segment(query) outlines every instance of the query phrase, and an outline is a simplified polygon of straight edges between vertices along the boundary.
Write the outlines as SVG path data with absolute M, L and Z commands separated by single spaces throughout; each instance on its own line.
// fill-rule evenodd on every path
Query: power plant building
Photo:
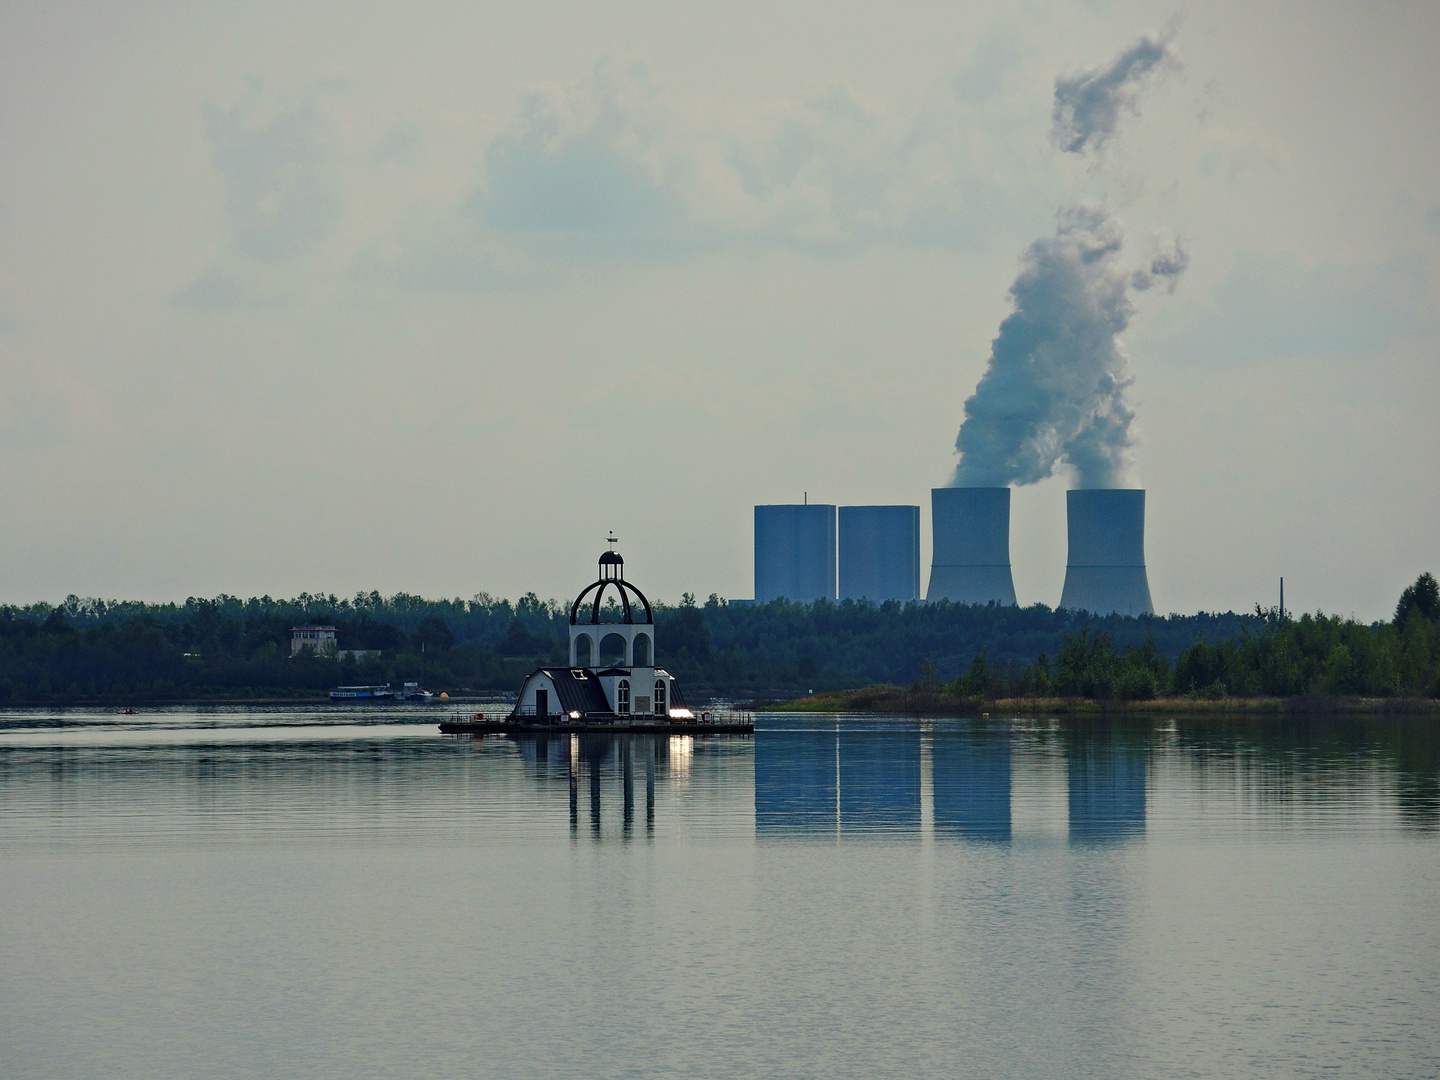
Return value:
M 1060 607 L 1102 614 L 1140 615 L 1154 613 L 1144 559 L 1145 490 L 1141 489 L 1086 489 L 1067 491 L 1068 558 Z
M 1011 568 L 1009 547 L 1010 489 L 1006 487 L 953 487 L 932 489 L 932 570 L 926 594 L 927 601 L 948 600 L 961 603 L 1013 605 L 1017 604 Z
M 840 599 L 869 600 L 877 603 L 889 600 L 918 600 L 920 583 L 920 507 L 911 505 L 841 506 L 838 511 L 838 570 Z
M 754 507 L 754 586 L 756 603 L 781 598 L 802 602 L 836 598 L 836 507 L 832 504 L 806 504 L 758 505 Z

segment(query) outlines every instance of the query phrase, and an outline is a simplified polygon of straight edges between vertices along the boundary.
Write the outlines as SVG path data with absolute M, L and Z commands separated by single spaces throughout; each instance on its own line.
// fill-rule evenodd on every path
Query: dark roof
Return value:
M 615 564 L 623 565 L 623 559 L 617 552 L 611 551 L 607 551 L 600 556 L 599 561 L 600 565 Z
M 610 705 L 597 679 L 582 669 L 556 668 L 542 668 L 532 672 L 526 681 L 538 674 L 546 675 L 554 684 L 561 708 L 564 712 L 607 713 L 611 711 Z
M 613 666 L 602 671 L 598 671 L 596 674 L 602 676 L 621 676 L 628 677 L 631 673 L 631 669 Z

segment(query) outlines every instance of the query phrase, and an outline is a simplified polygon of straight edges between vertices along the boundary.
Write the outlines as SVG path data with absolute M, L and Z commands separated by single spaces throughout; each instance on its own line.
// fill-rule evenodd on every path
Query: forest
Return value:
M 687 593 L 678 605 L 655 605 L 657 661 L 679 677 L 690 696 L 782 697 L 884 684 L 927 684 L 967 697 L 1055 696 L 1134 700 L 1177 694 L 1215 697 L 1310 694 L 1440 696 L 1440 592 L 1432 575 L 1424 574 L 1400 596 L 1393 621 L 1365 624 L 1319 613 L 1299 616 L 1257 606 L 1253 612 L 1154 617 L 1097 616 L 1035 605 L 1026 608 L 951 604 L 842 602 L 731 604 L 714 594 L 703 604 Z M 529 593 L 514 602 L 480 593 L 468 601 L 370 593 L 348 598 L 307 593 L 291 599 L 219 597 L 161 605 L 68 597 L 61 604 L 0 607 L 0 704 L 39 704 L 322 699 L 331 686 L 414 680 L 455 695 L 513 691 L 533 667 L 566 662 L 568 607 Z M 291 628 L 308 622 L 335 625 L 341 650 L 367 652 L 362 661 L 291 651 Z

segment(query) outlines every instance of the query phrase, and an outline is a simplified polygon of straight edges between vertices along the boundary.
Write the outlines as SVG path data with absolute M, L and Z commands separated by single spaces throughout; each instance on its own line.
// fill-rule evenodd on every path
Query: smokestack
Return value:
M 1006 487 L 951 487 L 932 489 L 932 524 L 933 534 L 932 571 L 926 595 L 927 602 L 945 599 L 962 603 L 1016 605 L 1009 553 L 1010 488 Z
M 1124 615 L 1154 614 L 1144 560 L 1144 489 L 1084 489 L 1067 491 L 1068 547 L 1067 567 L 1060 607 L 1102 614 L 1118 613 Z

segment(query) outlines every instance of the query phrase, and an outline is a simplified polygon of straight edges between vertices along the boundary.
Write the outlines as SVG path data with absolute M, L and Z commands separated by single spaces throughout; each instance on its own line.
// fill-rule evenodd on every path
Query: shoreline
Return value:
M 508 708 L 513 703 L 493 695 L 452 695 L 442 700 L 437 697 L 426 701 L 331 700 L 327 694 L 321 696 L 291 697 L 218 697 L 153 699 L 135 698 L 61 700 L 11 700 L 0 704 L 0 711 L 23 709 L 114 709 L 130 708 L 143 709 L 225 707 L 296 707 L 329 706 L 338 709 L 361 707 L 424 707 L 442 710 L 458 705 L 502 705 Z
M 1129 701 L 1050 697 L 985 699 L 956 697 L 948 694 L 882 686 L 850 691 L 810 695 L 792 701 L 756 706 L 764 711 L 794 713 L 849 713 L 874 715 L 931 716 L 975 715 L 993 713 L 1002 715 L 1123 716 L 1253 716 L 1290 717 L 1351 715 L 1360 716 L 1440 716 L 1440 699 L 1335 697 L 1320 695 L 1245 698 L 1229 697 L 1215 699 L 1176 697 Z

